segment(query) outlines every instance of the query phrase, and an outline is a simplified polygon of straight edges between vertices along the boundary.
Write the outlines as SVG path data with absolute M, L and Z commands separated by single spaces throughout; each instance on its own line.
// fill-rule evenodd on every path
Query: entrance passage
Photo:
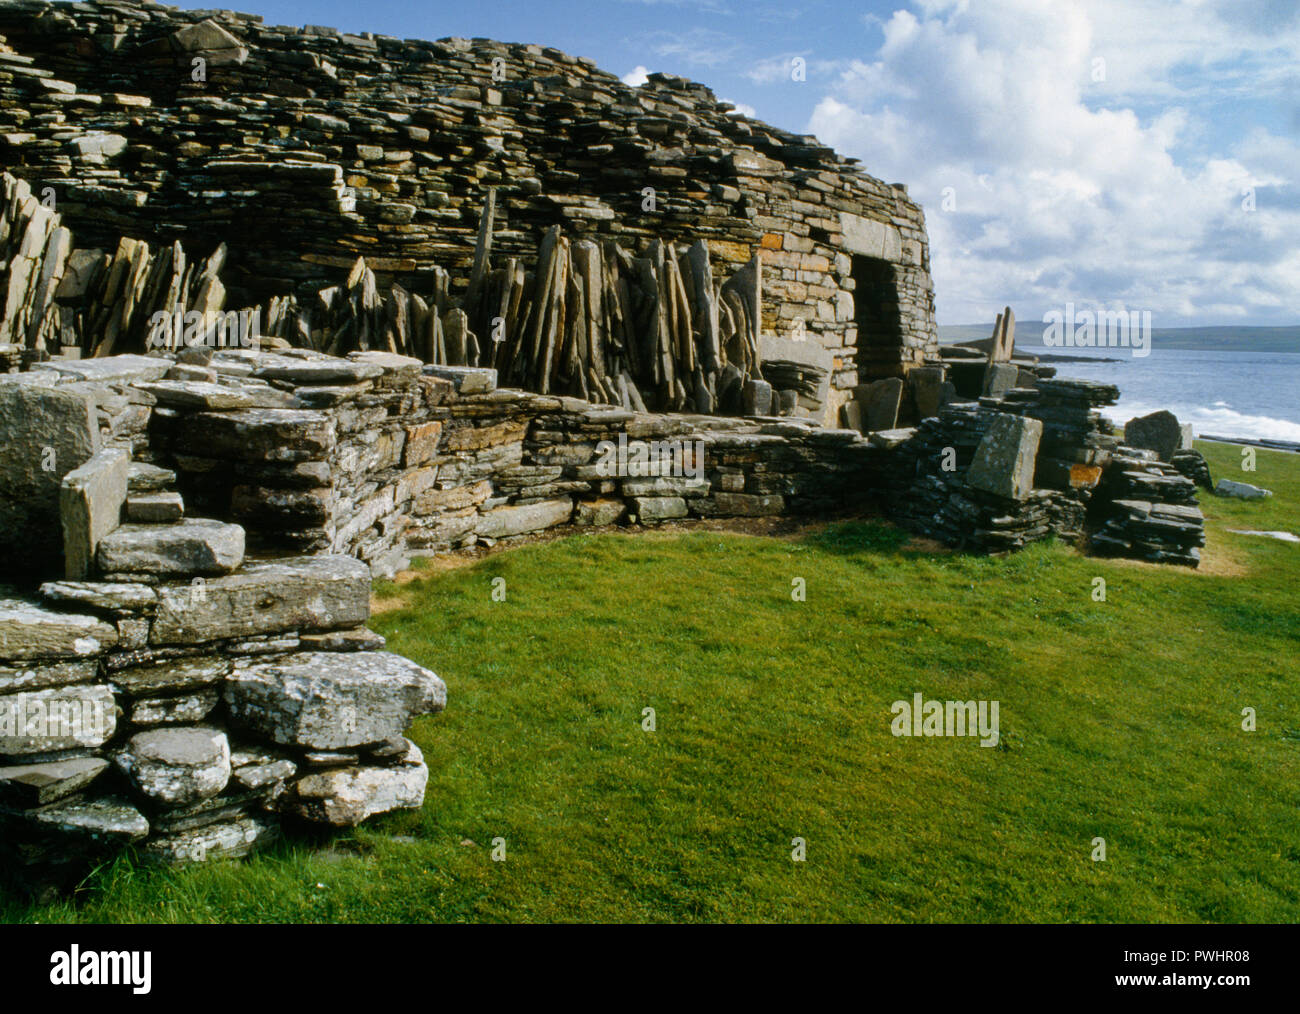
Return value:
M 900 359 L 903 339 L 900 321 L 899 300 L 894 266 L 887 260 L 854 254 L 851 261 L 851 275 L 855 283 L 854 292 L 855 317 L 858 330 L 857 346 L 862 354 L 858 359 L 879 362 Z

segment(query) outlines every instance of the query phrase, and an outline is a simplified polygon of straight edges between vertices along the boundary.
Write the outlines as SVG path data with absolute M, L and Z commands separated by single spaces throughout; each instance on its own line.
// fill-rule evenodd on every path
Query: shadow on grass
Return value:
M 877 522 L 849 521 L 831 524 L 801 540 L 806 544 L 837 555 L 881 554 L 898 554 L 911 537 L 908 533 L 898 528 Z

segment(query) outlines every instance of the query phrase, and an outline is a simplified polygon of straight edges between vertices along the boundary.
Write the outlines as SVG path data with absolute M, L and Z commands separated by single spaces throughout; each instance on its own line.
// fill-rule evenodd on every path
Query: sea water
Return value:
M 1042 356 L 1045 365 L 1055 366 L 1060 377 L 1094 380 L 1119 386 L 1121 398 L 1117 405 L 1104 408 L 1103 413 L 1121 426 L 1131 418 L 1166 408 L 1185 423 L 1191 423 L 1197 436 L 1205 434 L 1246 439 L 1270 439 L 1300 442 L 1300 354 L 1162 349 L 1157 339 L 1148 357 L 1130 357 L 1125 350 L 1108 348 L 1059 350 L 1017 342 L 1017 352 Z M 1049 357 L 1063 351 L 1087 361 L 1058 362 Z

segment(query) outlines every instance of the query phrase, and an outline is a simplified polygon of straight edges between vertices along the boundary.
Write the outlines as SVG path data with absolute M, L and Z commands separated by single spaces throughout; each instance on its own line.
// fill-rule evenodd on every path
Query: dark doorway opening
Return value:
M 857 345 L 860 351 L 868 353 L 867 359 L 873 363 L 900 359 L 903 337 L 900 320 L 898 291 L 894 266 L 887 260 L 854 254 L 851 259 L 851 276 L 854 281 L 854 296 L 855 316 L 858 332 Z

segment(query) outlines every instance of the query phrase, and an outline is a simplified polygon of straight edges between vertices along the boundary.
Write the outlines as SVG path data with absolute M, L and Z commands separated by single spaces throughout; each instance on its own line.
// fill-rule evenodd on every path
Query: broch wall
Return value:
M 531 271 L 538 265 L 538 237 L 554 225 L 582 240 L 610 241 L 638 251 L 653 241 L 706 244 L 713 275 L 730 278 L 757 256 L 762 266 L 761 323 L 754 332 L 809 338 L 828 353 L 838 392 L 875 377 L 897 375 L 937 354 L 924 215 L 900 185 L 880 183 L 817 141 L 739 116 L 702 85 L 658 74 L 636 89 L 583 60 L 543 47 L 458 38 L 432 42 L 265 25 L 255 16 L 223 11 L 190 11 L 133 2 L 57 3 L 21 0 L 0 7 L 0 90 L 0 158 L 39 193 L 50 186 L 82 243 L 111 252 L 124 236 L 163 248 L 183 239 L 193 259 L 206 258 L 224 243 L 230 253 L 224 279 L 233 306 L 254 305 L 293 293 L 304 306 L 364 256 L 382 291 L 435 292 L 441 271 L 450 271 L 453 296 L 469 287 L 480 214 L 488 187 L 497 188 L 493 248 Z

